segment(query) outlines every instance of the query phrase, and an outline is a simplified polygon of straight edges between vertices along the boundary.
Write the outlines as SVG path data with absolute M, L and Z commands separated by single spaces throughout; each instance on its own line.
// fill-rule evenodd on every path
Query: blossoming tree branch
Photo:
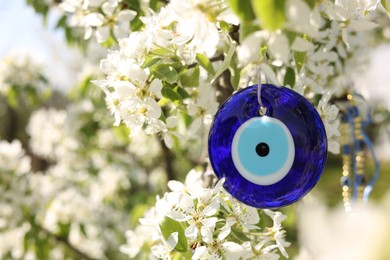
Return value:
M 278 211 L 256 209 L 241 203 L 223 189 L 223 179 L 216 181 L 208 161 L 207 143 L 210 126 L 218 107 L 237 90 L 257 83 L 257 68 L 261 69 L 262 81 L 290 88 L 304 96 L 315 106 L 325 125 L 329 152 L 337 154 L 340 150 L 340 124 L 339 109 L 331 100 L 355 89 L 354 76 L 365 72 L 369 49 L 389 40 L 389 3 L 385 0 L 251 0 L 37 0 L 26 2 L 45 18 L 51 11 L 59 15 L 57 27 L 63 31 L 68 43 L 79 47 L 85 54 L 86 62 L 82 80 L 65 95 L 53 91 L 41 65 L 25 57 L 11 56 L 4 58 L 0 65 L 0 92 L 10 123 L 0 129 L 0 192 L 0 228 L 0 259 L 151 259 L 277 259 L 288 256 L 286 249 L 289 245 L 282 222 L 288 217 Z

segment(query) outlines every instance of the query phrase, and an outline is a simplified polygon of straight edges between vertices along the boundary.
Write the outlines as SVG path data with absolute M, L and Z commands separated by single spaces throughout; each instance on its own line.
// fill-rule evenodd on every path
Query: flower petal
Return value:
M 168 188 L 172 191 L 178 192 L 180 191 L 184 191 L 185 187 L 184 184 L 178 181 L 174 180 L 170 180 L 167 185 L 168 185 Z
M 234 260 L 242 258 L 245 259 L 248 254 L 248 252 L 240 245 L 234 242 L 226 242 L 224 243 L 223 243 L 222 247 L 225 251 L 225 254 L 226 260 Z
M 196 248 L 193 255 L 191 259 L 193 260 L 197 260 L 203 257 L 207 252 L 208 251 L 206 246 L 201 246 Z
M 198 229 L 197 229 L 195 224 L 194 224 L 190 225 L 190 226 L 186 228 L 185 232 L 185 236 L 189 238 L 191 240 L 195 240 L 198 234 Z
M 307 52 L 312 46 L 312 44 L 306 40 L 300 37 L 296 37 L 294 40 L 293 44 L 291 45 L 291 49 L 295 51 L 303 52 Z
M 205 206 L 207 207 L 203 210 L 202 215 L 207 216 L 211 216 L 216 214 L 219 209 L 219 202 L 217 200 L 213 200 L 213 202 L 207 206 Z
M 136 17 L 137 14 L 138 13 L 132 10 L 124 10 L 119 12 L 117 17 L 117 21 L 122 22 L 128 22 L 132 20 Z
M 215 225 L 218 220 L 218 218 L 214 217 L 210 218 L 202 219 L 201 221 L 202 225 L 207 227 L 210 228 L 214 228 Z
M 371 21 L 363 20 L 357 20 L 359 21 L 355 21 L 350 24 L 350 27 L 356 31 L 361 32 L 371 30 L 377 27 L 379 25 Z
M 171 211 L 166 214 L 166 216 L 176 221 L 181 222 L 188 220 L 188 217 L 182 213 L 180 212 L 175 211 Z
M 178 232 L 175 232 L 171 234 L 168 238 L 166 242 L 166 246 L 171 250 L 173 250 L 176 246 L 178 242 Z
M 192 198 L 187 194 L 182 193 L 179 203 L 180 208 L 185 212 L 190 213 L 194 213 L 195 211 L 194 203 Z

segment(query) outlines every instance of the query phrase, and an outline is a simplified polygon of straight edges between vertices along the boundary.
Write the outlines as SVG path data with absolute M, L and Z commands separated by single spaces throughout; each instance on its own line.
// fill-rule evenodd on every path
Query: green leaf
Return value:
M 192 254 L 190 250 L 187 251 L 187 252 L 183 254 L 184 253 L 175 253 L 172 258 L 172 260 L 188 260 L 192 258 Z
M 149 8 L 156 12 L 157 11 L 158 11 L 160 7 L 162 2 L 158 0 L 150 0 L 149 3 Z
M 224 21 L 219 21 L 219 26 L 222 31 L 224 31 L 229 32 L 231 28 L 231 25 L 228 23 Z
M 49 254 L 51 247 L 51 246 L 49 243 L 48 237 L 46 236 L 42 237 L 36 237 L 35 242 L 34 240 L 35 244 L 34 249 L 37 259 L 49 259 Z
M 152 54 L 162 56 L 166 56 L 170 55 L 171 51 L 169 49 L 165 48 L 157 48 L 159 49 L 155 49 L 151 51 Z
M 294 86 L 295 82 L 295 73 L 293 69 L 289 67 L 287 67 L 286 73 L 284 79 L 284 86 L 289 85 L 292 87 Z
M 198 53 L 196 54 L 196 58 L 200 66 L 202 66 L 210 75 L 214 75 L 215 73 L 215 71 L 211 62 L 205 55 Z
M 174 89 L 184 100 L 184 98 L 188 98 L 192 97 L 190 95 L 184 88 L 178 86 Z
M 169 239 L 168 238 L 172 233 L 177 232 L 178 232 L 178 242 L 175 248 L 174 249 L 180 252 L 184 253 L 188 251 L 188 244 L 187 239 L 184 233 L 184 229 L 182 225 L 178 222 L 168 217 L 164 217 L 164 218 L 160 223 L 159 225 L 162 233 L 165 239 Z
M 70 223 L 65 223 L 59 222 L 58 225 L 59 229 L 58 231 L 58 235 L 63 238 L 67 238 L 69 234 L 70 230 L 70 225 L 71 227 Z
M 130 215 L 131 217 L 131 224 L 132 226 L 136 226 L 139 222 L 139 220 L 144 214 L 149 207 L 145 204 L 137 204 L 132 210 Z
M 305 0 L 305 2 L 311 7 L 309 8 L 314 8 L 316 4 L 317 0 Z
M 240 31 L 239 29 L 240 37 L 239 36 L 241 42 L 249 35 L 254 32 L 259 30 L 259 29 L 258 25 L 252 22 L 243 21 L 240 25 Z
M 267 30 L 274 31 L 283 27 L 285 20 L 285 11 L 284 13 L 285 5 L 285 0 L 252 0 L 253 9 L 256 16 L 261 22 L 262 27 Z
M 240 230 L 234 227 L 233 228 L 232 226 L 231 231 L 239 240 L 244 241 L 250 241 L 250 238 L 249 238 Z
M 266 57 L 267 49 L 268 49 L 266 45 L 262 45 L 260 48 L 260 57 L 259 61 L 261 62 L 266 58 L 268 57 Z
M 124 125 L 120 124 L 122 125 L 117 126 L 112 128 L 114 134 L 117 140 L 118 140 L 123 143 L 128 143 L 129 141 L 130 129 Z
M 231 79 L 230 81 L 234 89 L 238 89 L 237 88 L 239 84 L 240 78 L 240 70 L 236 68 L 230 68 L 231 75 Z
M 68 96 L 71 100 L 75 101 L 76 100 L 81 100 L 91 96 L 91 91 L 92 89 L 96 89 L 94 85 L 92 85 L 91 80 L 93 80 L 93 76 L 89 75 L 90 76 L 86 76 L 78 85 L 73 88 L 68 92 Z
M 383 7 L 384 7 L 388 14 L 389 16 L 390 14 L 390 6 L 388 0 L 381 0 L 381 3 Z
M 8 91 L 6 96 L 8 105 L 12 108 L 16 108 L 18 105 L 18 98 L 19 94 L 18 91 L 14 88 L 10 88 Z
M 141 66 L 144 68 L 151 67 L 155 65 L 161 61 L 161 58 L 155 58 L 148 56 L 145 59 L 145 61 L 143 65 Z
M 199 83 L 200 70 L 198 65 L 193 68 L 184 70 L 180 73 L 179 82 L 183 87 L 196 87 L 200 84 Z
M 249 0 L 229 0 L 227 1 L 232 11 L 243 21 L 251 21 L 255 19 L 255 15 L 252 8 L 251 1 Z
M 155 77 L 156 77 L 167 82 L 171 84 L 173 84 L 177 82 L 179 76 L 177 72 L 172 66 L 165 64 L 160 64 L 154 67 L 153 68 Z
M 88 235 L 86 231 L 86 228 L 84 224 L 80 223 L 79 225 L 81 233 L 86 237 L 88 237 Z
M 140 31 L 141 29 L 144 25 L 140 19 L 141 16 L 144 16 L 143 12 L 139 10 L 138 12 L 137 10 L 137 15 L 130 23 L 131 32 L 132 31 Z M 138 2 L 136 1 L 131 1 L 134 2 Z
M 232 44 L 231 44 L 224 60 L 218 70 L 215 74 L 212 80 L 212 82 L 218 77 L 227 69 L 228 69 L 232 58 L 235 52 L 237 44 L 236 42 L 232 42 Z
M 57 21 L 56 28 L 56 29 L 61 28 L 65 28 L 67 24 L 67 17 L 68 16 L 64 15 Z
M 45 1 L 41 0 L 26 0 L 27 4 L 32 6 L 36 12 L 42 15 L 44 19 L 44 24 L 46 24 L 46 20 L 47 14 L 49 10 L 49 7 Z
M 107 37 L 106 41 L 102 42 L 101 45 L 103 47 L 108 49 L 109 48 L 113 46 L 117 43 L 117 40 L 113 37 L 114 36 L 110 34 L 108 38 Z
M 294 51 L 294 58 L 296 65 L 298 73 L 299 73 L 301 69 L 305 62 L 307 53 L 305 52 L 300 52 Z
M 142 10 L 139 1 L 129 0 L 123 0 L 125 1 L 122 1 L 126 3 L 126 7 L 129 9 L 136 10 L 136 11 L 140 11 Z
M 163 86 L 162 91 L 162 95 L 172 101 L 181 100 L 182 100 L 182 99 L 181 95 L 176 92 L 169 86 Z
M 163 97 L 158 101 L 158 105 L 161 107 L 168 105 L 171 103 L 170 99 L 165 97 Z

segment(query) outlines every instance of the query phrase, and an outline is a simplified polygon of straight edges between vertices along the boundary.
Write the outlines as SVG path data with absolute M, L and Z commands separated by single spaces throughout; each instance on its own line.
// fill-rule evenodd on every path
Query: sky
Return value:
M 58 30 L 54 30 L 56 22 L 58 18 L 58 14 L 54 12 L 50 13 L 47 20 L 46 27 L 43 22 L 43 18 L 35 13 L 33 9 L 26 5 L 24 0 L 0 0 L 0 59 L 11 52 L 16 52 L 30 54 L 36 61 L 46 64 L 47 74 L 55 87 L 63 90 L 75 83 L 75 73 L 81 69 L 79 67 L 82 56 L 76 48 L 71 49 L 66 45 L 62 31 Z
M 69 86 L 73 86 L 77 81 L 79 72 L 83 70 L 82 65 L 86 63 L 82 61 L 82 57 L 78 50 L 74 48 L 70 48 L 66 45 L 62 31 L 54 29 L 59 14 L 54 11 L 49 14 L 46 27 L 43 23 L 42 17 L 34 13 L 33 9 L 27 6 L 24 0 L 0 0 L 0 58 L 11 52 L 20 52 L 29 53 L 35 59 L 43 63 L 47 69 L 47 74 L 54 87 L 65 91 Z M 372 52 L 370 66 L 366 74 L 361 78 L 356 80 L 366 98 L 378 100 L 385 103 L 390 109 L 390 45 L 383 45 Z M 380 157 L 390 159 L 390 142 L 389 138 L 384 137 L 382 144 L 376 148 Z

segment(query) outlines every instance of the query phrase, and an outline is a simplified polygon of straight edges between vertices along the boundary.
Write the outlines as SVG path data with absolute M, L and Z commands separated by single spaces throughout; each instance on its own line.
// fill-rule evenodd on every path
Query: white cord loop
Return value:
M 267 109 L 263 104 L 261 97 L 261 94 L 263 86 L 261 82 L 261 73 L 260 64 L 258 67 L 257 73 L 258 71 L 258 87 L 257 96 L 258 102 L 260 106 L 259 111 L 260 116 L 264 116 L 266 114 L 267 110 Z

